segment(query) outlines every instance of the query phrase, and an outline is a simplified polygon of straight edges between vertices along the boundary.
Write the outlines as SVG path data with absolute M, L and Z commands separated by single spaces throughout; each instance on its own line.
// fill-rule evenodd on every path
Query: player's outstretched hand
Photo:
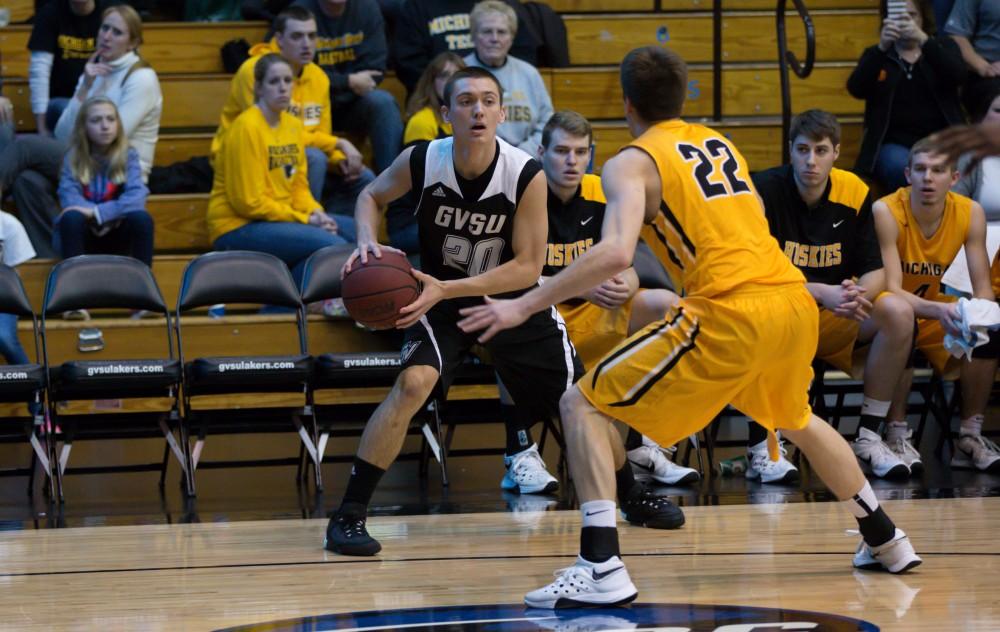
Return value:
M 399 309 L 401 318 L 394 323 L 397 328 L 404 329 L 416 323 L 424 314 L 445 297 L 445 291 L 442 282 L 435 278 L 418 270 L 413 269 L 412 274 L 422 286 L 421 294 L 411 303 Z
M 867 289 L 856 284 L 853 280 L 847 279 L 838 286 L 828 286 L 828 290 L 823 297 L 822 305 L 839 317 L 862 322 L 868 318 L 873 305 L 864 295 Z
M 969 153 L 973 159 L 965 171 L 972 171 L 981 159 L 991 155 L 1000 155 L 1000 123 L 982 123 L 978 125 L 966 126 L 953 126 L 930 137 L 931 142 L 938 152 L 948 157 L 950 161 L 957 160 L 962 154 Z
M 376 258 L 381 258 L 383 251 L 393 252 L 400 255 L 405 256 L 405 252 L 390 246 L 379 244 L 374 241 L 367 241 L 363 243 L 359 241 L 358 247 L 352 253 L 346 261 L 341 270 L 341 280 L 351 270 L 355 262 L 360 259 L 362 264 L 367 263 L 369 255 L 373 255 Z
M 460 313 L 464 318 L 458 322 L 459 328 L 468 333 L 485 330 L 477 339 L 479 343 L 485 343 L 502 330 L 513 328 L 525 322 L 530 315 L 518 300 L 498 300 L 484 297 L 485 301 L 483 305 L 460 309 Z

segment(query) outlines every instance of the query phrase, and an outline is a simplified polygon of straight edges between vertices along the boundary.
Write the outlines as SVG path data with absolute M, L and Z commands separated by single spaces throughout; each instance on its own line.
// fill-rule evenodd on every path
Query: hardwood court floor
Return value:
M 553 511 L 528 514 L 495 513 L 372 518 L 368 527 L 385 547 L 379 558 L 346 558 L 321 551 L 324 519 L 52 529 L 0 533 L 0 628 L 16 630 L 201 630 L 329 613 L 452 605 L 520 603 L 524 593 L 548 581 L 553 570 L 571 563 L 577 549 L 578 512 Z M 723 604 L 804 609 L 865 619 L 887 630 L 997 630 L 1000 620 L 1000 537 L 1000 497 L 886 501 L 887 510 L 910 534 L 925 564 L 904 576 L 853 572 L 849 562 L 858 538 L 844 534 L 856 524 L 837 503 L 687 507 L 687 523 L 680 531 L 664 532 L 621 525 L 622 549 L 643 602 Z

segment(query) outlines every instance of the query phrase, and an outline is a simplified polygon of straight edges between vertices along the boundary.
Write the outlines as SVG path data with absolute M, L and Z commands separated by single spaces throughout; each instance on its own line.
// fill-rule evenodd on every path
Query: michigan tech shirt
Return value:
M 809 282 L 837 285 L 846 279 L 861 276 L 868 272 L 882 268 L 881 254 L 875 230 L 868 187 L 854 174 L 835 168 L 831 171 L 826 190 L 816 205 L 810 209 L 799 195 L 791 165 L 785 165 L 756 173 L 752 179 L 763 201 L 771 233 L 777 240 L 781 249 L 794 265 L 801 270 Z

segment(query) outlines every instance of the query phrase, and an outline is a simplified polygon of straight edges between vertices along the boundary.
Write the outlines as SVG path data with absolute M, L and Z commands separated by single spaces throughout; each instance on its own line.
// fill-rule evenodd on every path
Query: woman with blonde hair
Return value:
M 100 96 L 108 98 L 117 108 L 125 137 L 138 154 L 141 177 L 145 182 L 152 165 L 162 109 L 162 95 L 156 74 L 135 52 L 142 41 L 142 22 L 136 11 L 128 5 L 114 5 L 103 12 L 94 54 L 88 59 L 74 94 L 55 127 L 54 138 L 24 136 L 7 146 L 0 156 L 0 190 L 12 192 L 22 221 L 34 247 L 41 257 L 59 257 L 53 243 L 53 222 L 59 211 L 56 201 L 56 188 L 64 155 L 82 105 L 89 97 Z
M 91 97 L 79 108 L 68 151 L 64 160 L 58 191 L 62 212 L 55 220 L 55 246 L 64 258 L 87 253 L 126 254 L 151 265 L 153 253 L 153 221 L 145 208 L 148 190 L 142 180 L 138 152 L 130 146 L 117 107 L 108 97 Z

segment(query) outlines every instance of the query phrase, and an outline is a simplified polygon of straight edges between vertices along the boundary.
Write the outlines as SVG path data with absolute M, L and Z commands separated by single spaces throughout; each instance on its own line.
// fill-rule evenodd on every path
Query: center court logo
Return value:
M 340 630 L 366 631 L 404 629 L 408 632 L 433 631 L 470 631 L 517 632 L 586 630 L 591 632 L 632 630 L 646 632 L 769 632 L 790 631 L 841 632 L 876 632 L 880 629 L 872 623 L 837 615 L 803 611 L 721 605 L 638 603 L 626 608 L 549 610 L 530 609 L 520 605 L 495 605 L 461 606 L 332 614 L 231 628 L 227 632 L 258 630 L 273 632 L 288 630 Z

